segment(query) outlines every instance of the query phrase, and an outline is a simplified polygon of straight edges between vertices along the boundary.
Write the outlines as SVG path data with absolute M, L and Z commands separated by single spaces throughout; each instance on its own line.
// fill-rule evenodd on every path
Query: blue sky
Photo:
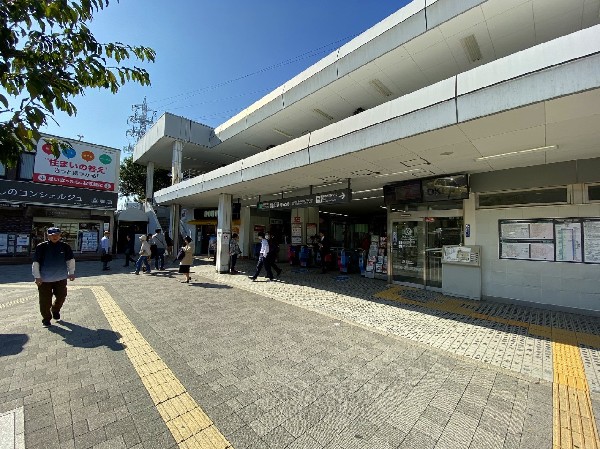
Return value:
M 145 67 L 150 73 L 152 86 L 144 87 L 131 83 L 125 85 L 115 96 L 108 91 L 91 90 L 74 102 L 78 110 L 77 116 L 56 115 L 59 125 L 52 123 L 42 131 L 63 137 L 77 139 L 81 134 L 84 141 L 121 149 L 131 140 L 126 137 L 127 119 L 132 113 L 132 105 L 141 103 L 146 96 L 149 108 L 156 110 L 158 118 L 164 111 L 180 115 L 211 126 L 218 125 L 364 31 L 407 4 L 408 0 L 391 1 L 337 0 L 280 1 L 264 0 L 253 2 L 238 0 L 221 1 L 187 0 L 156 1 L 142 0 L 119 0 L 97 14 L 91 28 L 99 42 L 122 42 L 127 44 L 148 46 L 157 51 L 155 64 L 144 64 L 132 59 L 127 64 Z

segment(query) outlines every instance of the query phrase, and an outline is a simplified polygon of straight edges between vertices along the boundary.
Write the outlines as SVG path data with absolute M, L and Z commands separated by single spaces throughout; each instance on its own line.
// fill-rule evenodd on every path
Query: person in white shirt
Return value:
M 109 240 L 110 233 L 109 231 L 105 231 L 100 243 L 101 245 L 101 260 L 103 264 L 102 271 L 110 270 L 109 263 L 112 258 L 110 256 L 110 238 Z
M 259 232 L 258 236 L 261 241 L 261 248 L 259 254 L 259 258 L 255 274 L 249 277 L 252 281 L 256 281 L 258 276 L 264 265 L 267 276 L 269 281 L 273 281 L 273 273 L 272 273 L 269 259 L 267 257 L 269 253 L 269 243 L 265 236 L 264 232 Z

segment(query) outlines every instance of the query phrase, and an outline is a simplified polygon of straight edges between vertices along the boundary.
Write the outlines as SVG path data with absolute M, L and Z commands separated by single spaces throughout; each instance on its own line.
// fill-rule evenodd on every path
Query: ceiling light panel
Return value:
M 322 110 L 317 108 L 312 110 L 314 112 L 320 116 L 320 117 L 325 119 L 329 121 L 333 121 L 334 119 L 334 117 L 328 114 Z
M 378 79 L 374 79 L 369 82 L 369 83 L 378 93 L 384 97 L 388 97 L 392 95 L 393 93 L 389 88 Z
M 482 55 L 480 47 L 474 35 L 472 34 L 465 37 L 460 40 L 462 46 L 465 53 L 470 61 L 474 62 L 478 61 L 482 59 Z

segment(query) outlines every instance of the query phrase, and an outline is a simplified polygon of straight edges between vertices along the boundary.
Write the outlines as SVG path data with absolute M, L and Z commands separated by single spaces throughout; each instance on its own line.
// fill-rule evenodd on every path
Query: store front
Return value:
M 391 272 L 391 280 L 395 283 L 412 285 L 430 289 L 442 289 L 442 246 L 447 245 L 459 245 L 463 243 L 463 223 L 462 210 L 430 211 L 419 211 L 409 214 L 390 214 L 391 242 L 390 248 Z
M 464 226 L 463 201 L 469 197 L 468 175 L 463 174 L 412 180 L 384 186 L 384 197 L 386 205 L 392 210 L 388 219 L 391 243 L 389 248 L 390 282 L 412 285 L 427 289 L 442 290 L 442 246 L 464 244 Z

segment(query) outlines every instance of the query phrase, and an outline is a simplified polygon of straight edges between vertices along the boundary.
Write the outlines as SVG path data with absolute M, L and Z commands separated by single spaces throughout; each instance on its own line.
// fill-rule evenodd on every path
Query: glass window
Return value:
M 553 188 L 532 190 L 520 191 L 510 191 L 494 193 L 485 193 L 479 194 L 479 200 L 478 204 L 480 208 L 488 208 L 510 206 L 519 206 L 539 204 L 565 204 L 569 202 L 569 196 L 567 187 Z
M 600 185 L 590 185 L 592 186 L 588 186 L 588 200 L 591 201 L 600 201 Z
M 25 152 L 20 155 L 18 175 L 18 180 L 33 180 L 33 172 L 35 156 L 35 153 Z

